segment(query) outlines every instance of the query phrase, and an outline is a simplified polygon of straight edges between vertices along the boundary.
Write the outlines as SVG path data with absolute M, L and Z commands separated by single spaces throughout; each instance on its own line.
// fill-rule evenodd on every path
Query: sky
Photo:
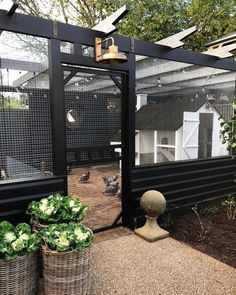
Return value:
M 13 0 L 0 0 L 0 9 L 7 10 L 9 10 L 11 7 L 13 2 L 11 1 Z

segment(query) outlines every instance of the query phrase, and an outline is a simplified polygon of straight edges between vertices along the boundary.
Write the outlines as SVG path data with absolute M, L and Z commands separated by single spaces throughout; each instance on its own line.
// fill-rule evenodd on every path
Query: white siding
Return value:
M 220 136 L 221 129 L 220 125 L 220 121 L 218 119 L 220 115 L 218 113 L 215 109 L 211 107 L 207 108 L 205 104 L 197 111 L 200 113 L 213 113 L 213 125 L 212 144 L 212 157 L 218 156 L 227 155 L 229 154 L 227 150 L 227 145 L 223 144 Z
M 175 132 L 175 136 L 176 140 L 175 145 L 176 145 L 175 154 L 175 159 L 176 161 L 181 160 L 182 160 L 182 149 L 183 133 L 183 126 L 182 126 L 177 130 Z

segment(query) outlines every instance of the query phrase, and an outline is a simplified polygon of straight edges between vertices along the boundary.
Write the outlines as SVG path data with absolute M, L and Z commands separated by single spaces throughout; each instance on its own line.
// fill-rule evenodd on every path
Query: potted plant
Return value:
M 21 223 L 15 226 L 9 222 L 5 221 L 0 222 L 0 295 L 7 295 L 11 294 L 18 295 L 30 295 L 37 294 L 38 290 L 38 249 L 40 245 L 40 239 L 37 233 L 32 233 L 30 225 L 25 223 Z
M 81 224 L 75 223 L 70 223 L 68 224 L 59 224 L 49 225 L 48 227 L 41 231 L 42 241 L 42 245 L 43 277 L 43 284 L 45 295 L 53 295 L 76 294 L 84 295 L 89 294 L 90 286 L 90 274 L 91 246 L 94 236 L 92 230 Z
M 41 229 L 46 227 L 50 224 L 59 223 L 78 222 L 82 221 L 85 216 L 88 206 L 81 203 L 80 199 L 73 200 L 71 196 L 63 196 L 59 194 L 51 195 L 49 197 L 41 199 L 40 201 L 32 201 L 28 206 L 26 213 L 31 216 L 31 222 L 35 231 L 41 230 Z

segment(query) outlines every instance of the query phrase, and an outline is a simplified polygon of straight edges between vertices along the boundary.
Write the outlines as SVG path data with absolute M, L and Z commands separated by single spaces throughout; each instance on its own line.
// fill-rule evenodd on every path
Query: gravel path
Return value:
M 92 290 L 91 295 L 236 295 L 236 270 L 229 266 L 218 261 L 171 238 L 169 238 L 153 243 L 149 243 L 132 234 L 94 244 L 93 265 Z

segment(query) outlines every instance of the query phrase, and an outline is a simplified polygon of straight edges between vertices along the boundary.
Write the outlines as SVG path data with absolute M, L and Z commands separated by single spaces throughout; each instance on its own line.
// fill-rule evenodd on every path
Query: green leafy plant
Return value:
M 13 260 L 20 256 L 22 256 L 28 253 L 36 251 L 39 247 L 40 243 L 40 239 L 37 233 L 32 234 L 30 225 L 25 223 L 21 223 L 16 226 L 12 225 L 9 221 L 2 221 L 0 224 L 0 257 L 8 261 Z
M 226 212 L 228 220 L 232 220 L 236 219 L 236 202 L 235 197 L 234 197 L 230 194 L 229 194 L 226 199 L 222 202 L 222 205 L 226 207 Z
M 83 205 L 79 199 L 74 200 L 69 196 L 63 196 L 59 194 L 51 195 L 49 197 L 41 199 L 40 201 L 32 201 L 29 205 L 26 213 L 30 215 L 35 219 L 41 223 L 51 224 L 61 222 L 59 223 L 68 222 L 78 222 L 82 221 L 85 216 L 88 206 L 84 204 Z
M 174 223 L 174 220 L 171 214 L 172 213 L 166 213 L 168 214 L 164 214 L 162 217 L 161 224 L 160 222 L 162 228 L 169 230 L 173 227 Z
M 231 151 L 232 155 L 236 156 L 236 111 L 235 113 L 236 107 L 236 96 L 235 96 L 233 104 L 234 115 L 227 121 L 225 121 L 221 116 L 219 119 L 221 122 L 220 121 L 222 139 L 222 143 L 227 145 L 228 150 Z
M 204 216 L 215 215 L 219 210 L 220 209 L 216 206 L 208 206 L 206 207 L 205 207 L 200 210 L 200 214 Z
M 76 252 L 80 252 L 86 247 L 90 246 L 94 238 L 94 235 L 91 229 L 88 228 L 81 224 L 73 223 L 72 222 L 68 224 L 56 224 L 50 225 L 45 229 L 41 231 L 41 235 L 43 240 L 49 249 L 52 250 L 62 252 L 69 252 L 71 251 Z

